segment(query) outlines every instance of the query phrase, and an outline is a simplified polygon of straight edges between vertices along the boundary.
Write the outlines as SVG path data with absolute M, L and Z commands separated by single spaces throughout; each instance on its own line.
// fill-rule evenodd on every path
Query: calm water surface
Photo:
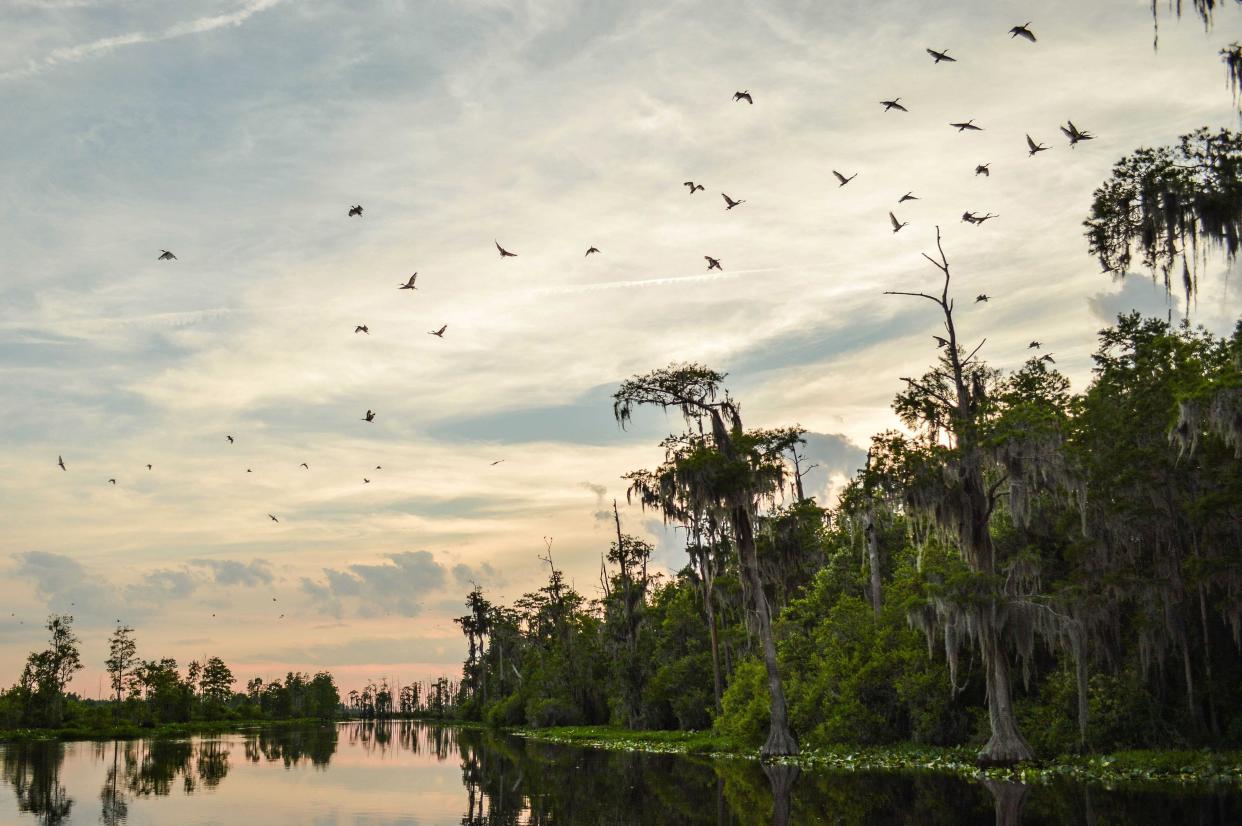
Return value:
M 1047 786 L 971 782 L 929 775 L 804 773 L 788 768 L 767 769 L 751 761 L 710 761 L 686 757 L 595 751 L 407 722 L 355 723 L 295 730 L 267 730 L 189 738 L 91 743 L 0 744 L 0 824 L 368 824 L 427 824 L 469 826 L 488 824 L 852 824 L 1061 824 L 1151 826 L 1184 823 L 1217 826 L 1242 823 L 1242 794 L 1188 795 L 1107 791 L 1070 784 Z

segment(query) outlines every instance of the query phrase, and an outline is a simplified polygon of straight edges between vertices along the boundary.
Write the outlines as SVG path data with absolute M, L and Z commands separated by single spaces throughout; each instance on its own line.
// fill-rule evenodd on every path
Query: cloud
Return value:
M 459 586 L 464 587 L 473 586 L 473 584 L 499 586 L 504 584 L 504 579 L 496 569 L 489 562 L 485 561 L 475 567 L 464 563 L 455 564 L 451 570 L 454 582 Z
M 248 563 L 232 560 L 193 559 L 188 564 L 208 569 L 212 573 L 215 584 L 224 586 L 239 585 L 252 587 L 271 584 L 274 578 L 268 562 L 262 559 L 255 559 Z
M 357 615 L 370 617 L 393 613 L 409 617 L 417 616 L 423 609 L 421 598 L 442 588 L 447 582 L 446 568 L 427 550 L 386 554 L 387 562 L 376 564 L 352 564 L 343 569 L 323 568 L 324 583 L 305 578 L 301 582 L 301 588 L 324 613 L 338 617 L 344 605 L 350 605 Z M 467 568 L 467 574 L 474 574 Z
M 105 37 L 71 46 L 54 49 L 42 58 L 30 61 L 26 67 L 0 73 L 0 79 L 7 79 L 31 76 L 65 63 L 74 63 L 127 46 L 168 40 L 195 34 L 199 34 L 230 26 L 239 26 L 256 14 L 279 4 L 283 0 L 250 0 L 234 11 L 217 15 L 202 17 L 172 25 L 157 32 L 133 32 Z
M 101 622 L 109 614 L 114 613 L 121 604 L 111 589 L 100 583 L 99 579 L 74 558 L 61 554 L 37 551 L 11 555 L 17 564 L 12 573 L 12 578 L 31 581 L 37 595 L 45 601 L 50 612 L 69 613 L 87 623 Z

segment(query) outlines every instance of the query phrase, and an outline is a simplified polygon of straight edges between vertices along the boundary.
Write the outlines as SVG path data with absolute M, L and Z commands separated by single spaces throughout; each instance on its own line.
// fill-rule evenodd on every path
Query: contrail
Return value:
M 63 63 L 76 63 L 98 54 L 106 53 L 121 47 L 143 43 L 152 43 L 205 32 L 228 26 L 239 26 L 254 15 L 278 4 L 283 0 L 250 0 L 237 10 L 228 13 L 204 17 L 173 25 L 159 32 L 134 32 L 103 38 L 72 46 L 55 49 L 41 59 L 29 61 L 25 67 L 0 73 L 0 79 L 12 79 L 32 76 Z
M 754 269 L 706 273 L 700 275 L 605 282 L 591 284 L 569 285 L 541 288 L 534 292 L 539 295 L 549 295 L 572 294 L 617 289 L 668 286 L 697 283 L 734 278 L 745 275 L 779 271 L 786 268 L 774 267 Z

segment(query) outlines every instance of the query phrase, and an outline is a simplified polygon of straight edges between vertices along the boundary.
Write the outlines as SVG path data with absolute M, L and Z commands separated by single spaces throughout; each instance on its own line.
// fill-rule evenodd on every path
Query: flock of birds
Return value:
M 1071 148 L 1084 141 L 1093 140 L 1095 136 L 1069 121 L 1059 129 L 1067 139 Z M 963 222 L 978 226 L 999 216 L 990 212 L 965 211 L 960 218 Z M 1037 39 L 1028 22 L 1009 29 L 1010 38 L 1021 38 L 1033 44 Z M 900 96 L 880 101 L 884 113 L 894 112 L 905 113 L 910 112 Z M 935 65 L 959 62 L 945 49 L 926 48 Z M 971 120 L 949 122 L 949 126 L 960 133 L 984 131 L 984 127 Z M 1025 139 L 1028 158 L 1049 150 L 1049 146 L 1037 141 L 1027 132 Z M 721 191 L 725 210 L 730 211 L 747 203 L 745 199 L 737 198 Z M 859 172 L 847 175 L 833 168 L 832 173 L 841 188 L 858 178 Z M 891 209 L 888 218 L 894 234 L 909 226 L 909 221 L 901 221 Z M 754 105 L 754 97 L 748 89 L 734 92 L 733 101 Z M 399 290 L 417 290 L 418 272 L 413 272 L 407 280 L 396 285 Z M 720 258 L 704 254 L 708 271 L 724 269 Z M 706 189 L 702 183 L 689 180 L 682 182 L 691 196 Z M 518 257 L 516 253 L 507 249 L 494 238 L 494 245 L 501 259 Z M 976 176 L 991 177 L 991 163 L 979 163 L 974 170 Z M 362 217 L 365 209 L 360 203 L 348 207 L 347 218 Z M 157 261 L 174 261 L 178 258 L 171 250 L 161 249 Z M 911 191 L 907 192 L 897 199 L 898 205 L 921 199 Z M 376 420 L 377 412 L 368 408 L 360 420 L 370 424 Z M 442 324 L 438 329 L 426 331 L 430 335 L 443 339 L 448 325 Z M 357 324 L 354 329 L 355 334 L 371 335 L 367 324 Z M 602 254 L 598 247 L 591 245 L 586 250 L 584 257 Z M 938 347 L 947 347 L 950 343 L 941 336 L 933 336 Z M 63 456 L 58 456 L 57 464 L 62 471 L 69 471 Z M 976 297 L 976 303 L 988 302 L 992 296 L 981 294 Z M 1040 356 L 1041 361 L 1055 363 L 1052 353 Z M 281 519 L 276 514 L 266 513 L 272 523 L 279 524 Z M 1041 341 L 1031 341 L 1028 349 L 1041 349 Z M 230 446 L 236 442 L 232 434 L 225 436 Z M 109 477 L 106 484 L 117 485 L 117 478 Z M 310 465 L 303 461 L 299 466 L 309 472 Z M 505 459 L 496 459 L 490 466 L 499 465 Z M 370 484 L 371 478 L 364 476 L 361 483 Z M 152 464 L 146 464 L 147 471 L 153 470 Z M 253 473 L 252 468 L 247 467 L 245 473 Z M 378 464 L 374 470 L 383 470 Z

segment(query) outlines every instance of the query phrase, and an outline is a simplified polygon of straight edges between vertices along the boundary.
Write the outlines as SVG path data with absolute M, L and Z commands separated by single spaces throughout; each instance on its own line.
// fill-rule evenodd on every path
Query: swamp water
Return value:
M 1214 793 L 1109 790 L 1070 783 L 1039 785 L 971 781 L 931 774 L 803 772 L 791 767 L 765 767 L 754 761 L 606 751 L 542 743 L 477 731 L 398 721 L 390 723 L 347 723 L 300 729 L 268 729 L 184 738 L 97 742 L 0 744 L 0 824 L 257 824 L 261 826 L 423 824 L 470 826 L 498 824 L 728 824 L 970 824 L 1006 826 L 1056 824 L 1149 826 L 1242 824 L 1242 789 Z

